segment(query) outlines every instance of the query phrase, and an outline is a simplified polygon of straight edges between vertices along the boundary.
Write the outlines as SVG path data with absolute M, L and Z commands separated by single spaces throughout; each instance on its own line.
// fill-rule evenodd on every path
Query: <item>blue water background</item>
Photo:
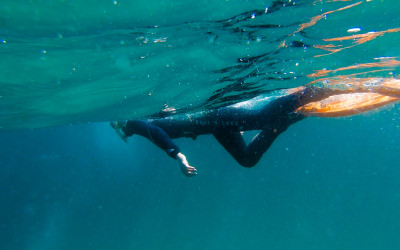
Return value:
M 194 142 L 190 139 L 181 139 L 176 141 L 185 152 L 190 162 L 198 168 L 199 174 L 194 178 L 186 178 L 178 170 L 177 164 L 145 139 L 136 137 L 128 145 L 118 139 L 106 124 L 57 128 L 1 134 L 1 239 L 2 249 L 397 249 L 400 245 L 398 235 L 400 224 L 399 144 L 398 109 L 389 109 L 377 113 L 342 119 L 311 118 L 293 126 L 277 140 L 255 168 L 247 169 L 238 165 L 211 136 L 200 137 Z
M 368 113 L 346 118 L 309 118 L 293 126 L 278 138 L 256 167 L 249 169 L 239 166 L 211 136 L 175 140 L 198 171 L 198 176 L 190 179 L 182 175 L 175 161 L 145 139 L 135 136 L 126 144 L 117 137 L 107 123 L 86 123 L 142 114 L 147 115 L 158 111 L 166 101 L 183 108 L 204 103 L 213 91 L 228 86 L 231 82 L 207 84 L 204 80 L 218 78 L 207 70 L 204 77 L 190 82 L 183 90 L 177 85 L 158 85 L 156 80 L 134 85 L 123 77 L 133 72 L 143 78 L 139 73 L 144 68 L 132 69 L 129 58 L 114 56 L 119 47 L 95 53 L 85 47 L 81 60 L 90 54 L 97 59 L 113 57 L 111 61 L 99 62 L 100 69 L 90 68 L 77 76 L 70 74 L 75 66 L 69 58 L 48 68 L 56 59 L 43 60 L 43 49 L 60 44 L 33 43 L 19 53 L 2 48 L 2 69 L 1 120 L 4 127 L 26 129 L 2 131 L 0 138 L 0 249 L 45 249 L 323 249 L 400 249 L 400 214 L 399 105 L 395 104 Z M 2 22 L 8 24 L 1 27 L 1 34 L 11 47 L 13 39 L 23 37 L 46 38 L 47 31 L 64 30 L 63 39 L 88 38 L 96 27 L 108 34 L 115 23 L 124 27 L 134 8 L 116 12 L 110 11 L 97 20 L 107 4 L 114 6 L 114 1 L 87 2 L 93 8 L 73 12 L 77 21 L 71 22 L 67 12 L 54 12 L 43 1 L 29 5 L 12 1 L 2 6 Z M 249 80 L 258 84 L 256 90 L 293 87 L 307 83 L 303 76 L 325 67 L 332 69 L 359 63 L 373 62 L 376 56 L 396 57 L 399 53 L 397 34 L 389 34 L 367 44 L 320 59 L 312 58 L 316 51 L 279 52 L 279 58 L 292 55 L 289 61 L 280 61 L 275 67 L 286 65 L 290 68 L 304 56 L 304 66 L 295 73 L 299 78 L 286 81 L 279 80 L 283 73 L 275 75 L 264 67 L 270 60 L 260 61 L 262 74 L 268 72 L 276 77 L 272 85 L 264 81 Z M 181 11 L 181 15 L 172 15 L 168 10 L 169 3 L 161 2 L 159 9 L 164 9 L 168 15 L 150 15 L 146 12 L 154 2 L 140 1 L 135 13 L 144 27 L 153 26 L 153 18 L 161 26 L 171 24 L 173 32 L 184 21 L 220 20 L 253 10 L 255 5 L 265 7 L 272 2 L 233 2 L 235 7 L 226 8 L 225 1 L 208 6 L 203 2 L 195 7 L 180 1 L 181 10 L 194 9 L 196 15 Z M 378 21 L 362 19 L 358 24 L 367 30 L 371 27 L 381 30 L 398 27 L 397 1 L 371 1 L 375 8 L 358 8 L 356 14 L 374 13 Z M 213 59 L 219 69 L 227 65 L 235 66 L 245 47 L 241 37 L 230 44 L 218 45 L 216 51 L 223 47 L 238 50 L 220 60 Z M 182 68 L 175 74 L 187 79 L 201 72 L 197 67 Z M 326 10 L 313 8 L 312 1 L 305 1 L 308 12 L 301 22 Z M 124 90 L 131 90 L 136 101 L 119 102 Z M 306 33 L 325 37 L 332 30 L 313 28 Z M 239 89 L 229 94 L 240 99 L 248 90 Z M 98 74 L 107 79 L 83 84 Z M 92 91 L 105 85 L 112 94 Z M 398 71 L 394 68 L 378 76 L 393 76 Z M 35 129 L 31 128 L 70 123 L 74 125 Z M 106 63 L 120 70 L 116 77 L 114 69 L 104 71 Z M 332 10 L 358 1 L 336 3 Z M 353 26 L 343 24 L 342 36 Z M 188 99 L 181 100 L 188 87 L 191 91 Z M 166 63 L 172 58 L 168 56 L 156 58 Z M 33 19 L 25 13 L 35 13 L 41 18 Z M 16 51 L 27 46 L 22 43 L 15 47 Z M 24 52 L 32 52 L 23 63 Z M 62 51 L 57 56 L 69 54 L 70 50 Z M 66 4 L 78 2 L 61 1 L 56 3 Z M 86 106 L 89 100 L 98 102 Z M 28 111 L 38 111 L 30 117 Z M 93 61 L 80 62 L 87 66 Z M 41 69 L 49 69 L 43 76 Z M 119 31 L 116 41 L 121 41 Z M 71 51 L 80 50 L 74 46 Z M 258 46 L 254 53 L 260 53 Z

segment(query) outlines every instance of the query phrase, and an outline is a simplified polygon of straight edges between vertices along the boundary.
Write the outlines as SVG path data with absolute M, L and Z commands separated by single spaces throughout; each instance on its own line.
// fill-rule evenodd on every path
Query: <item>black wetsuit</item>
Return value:
M 284 90 L 275 92 L 274 94 L 266 96 L 259 96 L 250 100 L 233 105 L 213 110 L 204 111 L 190 114 L 179 114 L 159 119 L 137 120 L 133 120 L 127 121 L 126 125 L 122 128 L 123 132 L 128 136 L 136 134 L 146 137 L 166 152 L 170 156 L 175 158 L 180 151 L 179 147 L 170 139 L 182 137 L 190 137 L 194 139 L 199 135 L 206 134 L 212 134 L 221 144 L 242 166 L 251 167 L 255 165 L 273 142 L 274 140 L 292 124 L 305 118 L 303 115 L 293 112 L 299 107 L 311 101 L 316 101 L 327 97 L 332 94 L 332 90 L 326 89 L 326 90 L 311 88 L 309 87 L 297 92 L 289 93 Z M 240 133 L 240 131 L 261 130 L 247 146 Z

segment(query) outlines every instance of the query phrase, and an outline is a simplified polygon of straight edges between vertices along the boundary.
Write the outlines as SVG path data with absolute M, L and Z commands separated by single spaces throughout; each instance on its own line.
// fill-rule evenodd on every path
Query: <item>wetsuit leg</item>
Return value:
M 252 167 L 257 164 L 257 163 L 268 149 L 277 137 L 282 133 L 292 124 L 302 119 L 302 117 L 298 116 L 291 119 L 286 118 L 282 117 L 278 119 L 273 123 L 265 126 L 260 133 L 257 134 L 247 146 L 241 134 L 237 131 L 232 131 L 220 130 L 213 133 L 214 136 L 218 141 L 235 159 L 239 164 L 245 167 Z
M 266 129 L 257 134 L 247 147 L 240 132 L 226 131 L 221 131 L 214 133 L 214 136 L 218 141 L 235 159 L 239 164 L 245 167 L 252 167 L 256 165 L 263 155 L 268 149 L 276 138 L 279 136 L 280 132 L 276 131 L 272 129 Z
M 177 155 L 180 151 L 179 147 L 174 143 L 166 132 L 162 129 L 145 121 L 131 120 L 132 121 L 127 121 L 126 125 L 122 129 L 124 133 L 128 136 L 135 134 L 142 136 L 150 140 L 160 148 L 166 152 L 169 156 L 175 159 Z

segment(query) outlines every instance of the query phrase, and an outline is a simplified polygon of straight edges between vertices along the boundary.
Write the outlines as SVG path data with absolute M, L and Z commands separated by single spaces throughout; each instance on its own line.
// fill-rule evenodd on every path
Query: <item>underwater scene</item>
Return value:
M 196 1 L 90 0 L 20 1 L 2 0 L 0 11 L 0 249 L 10 250 L 91 249 L 400 249 L 400 118 L 400 80 L 400 2 L 396 0 L 203 0 Z M 275 140 L 258 164 L 250 169 L 240 166 L 212 135 L 174 140 L 199 173 L 190 179 L 182 174 L 177 163 L 146 138 L 134 134 L 126 143 L 118 137 L 108 122 L 120 120 L 156 118 L 211 110 L 284 90 L 312 86 L 353 90 L 378 88 L 374 82 L 382 82 L 381 90 L 391 99 L 373 110 L 359 113 L 358 108 L 342 117 L 315 114 L 291 126 Z M 244 132 L 245 139 L 249 142 L 256 132 Z M 370 96 L 364 103 L 372 104 L 378 100 Z

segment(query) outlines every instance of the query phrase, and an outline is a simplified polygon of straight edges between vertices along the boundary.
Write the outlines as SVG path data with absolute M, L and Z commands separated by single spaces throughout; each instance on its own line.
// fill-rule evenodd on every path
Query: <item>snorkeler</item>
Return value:
M 129 137 L 135 134 L 145 137 L 162 149 L 171 157 L 179 162 L 182 172 L 187 176 L 193 176 L 197 174 L 197 170 L 189 164 L 185 156 L 171 139 L 183 137 L 190 137 L 194 139 L 199 135 L 212 134 L 217 140 L 235 159 L 241 165 L 245 167 L 253 167 L 261 158 L 277 137 L 291 125 L 309 116 L 335 117 L 351 115 L 374 109 L 387 104 L 398 101 L 400 97 L 400 80 L 394 79 L 373 78 L 369 79 L 342 79 L 337 84 L 304 86 L 292 89 L 280 90 L 229 106 L 195 113 L 183 114 L 176 114 L 162 118 L 154 119 L 120 121 L 110 123 L 124 141 Z M 242 136 L 242 131 L 261 130 L 247 146 Z

